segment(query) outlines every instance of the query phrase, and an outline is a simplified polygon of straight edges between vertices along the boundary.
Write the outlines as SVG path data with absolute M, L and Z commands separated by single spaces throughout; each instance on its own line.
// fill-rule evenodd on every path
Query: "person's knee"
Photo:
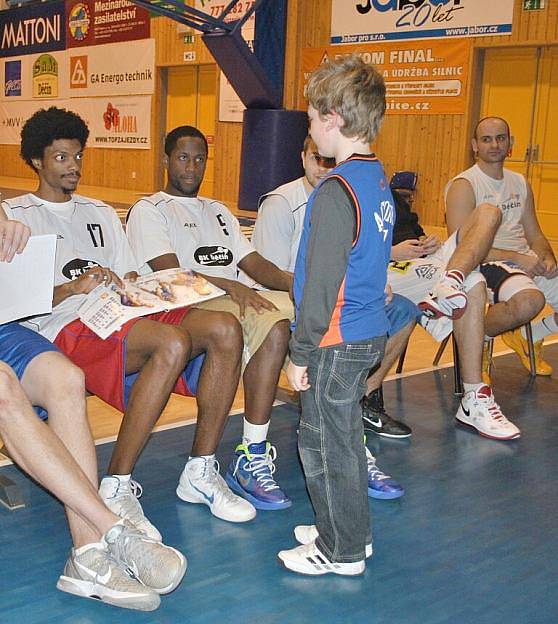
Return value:
M 48 374 L 50 387 L 55 386 L 60 387 L 68 392 L 85 395 L 85 376 L 82 370 L 62 355 L 55 354 L 57 357 L 52 361 L 56 364 L 50 368 Z
M 208 348 L 217 349 L 220 353 L 229 352 L 239 352 L 242 350 L 243 342 L 242 328 L 238 320 L 231 314 L 227 312 L 213 312 L 205 324 L 207 335 Z
M 487 295 L 486 284 L 484 280 L 474 285 L 468 292 L 467 290 L 468 306 L 466 307 L 474 307 L 476 308 L 480 307 L 484 309 L 487 301 Z
M 486 227 L 491 229 L 495 232 L 500 225 L 502 220 L 502 213 L 499 208 L 491 204 L 485 203 L 476 207 L 473 213 L 473 218 L 474 222 L 482 224 Z
M 14 403 L 19 395 L 23 395 L 21 388 L 16 376 L 10 367 L 0 361 L 0 425 L 4 419 L 13 416 L 14 407 Z
M 187 333 L 173 326 L 161 324 L 157 329 L 157 345 L 151 356 L 152 361 L 165 369 L 172 370 L 176 368 L 183 368 L 190 358 L 191 350 L 191 342 Z
M 274 324 L 266 337 L 265 344 L 268 349 L 273 353 L 277 353 L 284 357 L 287 349 L 290 336 L 290 323 L 286 320 L 281 320 Z
M 534 318 L 545 306 L 545 298 L 543 293 L 538 290 L 527 290 L 513 296 L 508 302 L 514 317 L 518 324 L 522 324 L 527 322 Z
M 386 307 L 386 311 L 390 326 L 390 335 L 398 334 L 403 328 L 407 331 L 414 326 L 419 315 L 420 311 L 414 303 L 405 297 L 397 294 L 394 294 L 391 302 Z

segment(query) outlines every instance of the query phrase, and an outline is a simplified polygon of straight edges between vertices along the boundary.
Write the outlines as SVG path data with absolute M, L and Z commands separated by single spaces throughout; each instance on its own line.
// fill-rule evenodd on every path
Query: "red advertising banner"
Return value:
M 301 87 L 304 91 L 310 75 L 321 63 L 349 54 L 357 54 L 367 63 L 375 65 L 385 78 L 386 92 L 387 114 L 464 114 L 466 105 L 466 95 L 469 73 L 470 41 L 466 39 L 453 39 L 451 40 L 430 40 L 353 45 L 303 49 L 301 68 L 302 76 Z
M 66 42 L 67 48 L 86 46 L 149 38 L 150 34 L 150 23 L 149 12 L 127 0 L 66 0 Z

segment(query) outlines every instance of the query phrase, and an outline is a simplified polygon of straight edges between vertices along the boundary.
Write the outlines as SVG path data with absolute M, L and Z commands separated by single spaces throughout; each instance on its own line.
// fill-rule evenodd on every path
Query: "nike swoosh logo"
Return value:
M 111 577 L 111 570 L 109 566 L 106 573 L 102 575 L 98 574 L 95 577 L 95 581 L 98 581 L 100 584 L 105 585 L 107 584 Z M 76 566 L 90 577 L 93 577 L 92 571 L 88 568 L 82 564 L 77 561 L 74 562 Z
M 470 410 L 466 410 L 461 402 L 461 408 L 465 415 L 468 417 L 470 416 Z
M 370 424 L 373 426 L 380 427 L 382 426 L 382 421 L 378 417 L 377 421 L 374 421 L 374 420 L 370 418 L 366 418 L 365 420 Z
M 210 497 L 204 492 L 198 488 L 189 480 L 191 487 L 204 497 L 211 505 L 214 503 L 214 495 L 213 493 Z

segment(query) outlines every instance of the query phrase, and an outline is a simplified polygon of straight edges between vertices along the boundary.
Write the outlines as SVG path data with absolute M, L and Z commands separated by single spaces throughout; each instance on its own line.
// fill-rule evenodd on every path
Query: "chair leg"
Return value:
M 441 342 L 437 352 L 433 361 L 433 366 L 437 366 L 438 365 L 442 355 L 443 355 L 444 351 L 451 336 L 451 334 L 450 334 Z
M 397 374 L 400 374 L 402 372 L 405 358 L 408 346 L 408 341 L 407 341 L 400 355 L 397 366 L 396 371 Z
M 527 339 L 528 346 L 528 350 L 530 369 L 530 374 L 532 377 L 536 377 L 536 366 L 534 350 L 534 345 L 532 331 L 531 323 L 529 322 L 524 325 Z
M 453 369 L 454 373 L 454 394 L 459 395 L 463 395 L 464 391 L 461 375 L 460 368 L 459 360 L 459 356 L 457 344 L 455 337 L 452 332 L 452 341 L 453 353 L 454 365 Z

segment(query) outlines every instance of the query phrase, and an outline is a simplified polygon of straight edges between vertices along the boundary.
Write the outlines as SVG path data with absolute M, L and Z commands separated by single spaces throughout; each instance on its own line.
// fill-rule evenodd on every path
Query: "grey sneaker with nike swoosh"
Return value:
M 391 418 L 385 411 L 383 401 L 381 389 L 379 388 L 370 393 L 361 400 L 362 416 L 364 429 L 374 433 L 383 437 L 394 438 L 406 438 L 412 436 L 412 431 L 410 427 L 404 423 Z
M 103 543 L 93 543 L 72 550 L 57 584 L 59 590 L 78 596 L 94 599 L 119 607 L 144 611 L 151 611 L 157 609 L 161 603 L 159 595 L 127 572 L 125 568 L 114 559 Z
M 206 504 L 209 508 L 212 514 L 220 519 L 232 522 L 245 522 L 253 519 L 256 515 L 256 509 L 250 502 L 232 492 L 223 478 L 219 473 L 219 464 L 214 456 L 190 457 L 180 477 L 176 492 L 178 497 L 185 502 Z
M 121 519 L 106 532 L 101 541 L 117 563 L 124 568 L 136 579 L 159 594 L 166 594 L 172 592 L 181 581 L 186 571 L 187 563 L 186 559 L 182 553 L 175 549 L 149 537 L 127 520 Z

